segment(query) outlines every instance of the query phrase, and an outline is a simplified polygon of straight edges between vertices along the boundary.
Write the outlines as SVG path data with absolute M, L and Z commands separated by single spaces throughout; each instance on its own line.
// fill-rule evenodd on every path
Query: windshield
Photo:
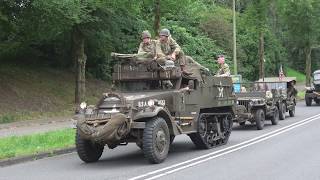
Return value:
M 235 83 L 234 85 L 240 86 L 234 89 L 236 93 L 251 92 L 262 91 L 260 92 L 266 91 L 270 91 L 274 89 L 278 90 L 283 89 L 287 89 L 287 85 L 286 82 L 267 82 L 269 83 L 263 82 L 257 82 L 253 83 Z

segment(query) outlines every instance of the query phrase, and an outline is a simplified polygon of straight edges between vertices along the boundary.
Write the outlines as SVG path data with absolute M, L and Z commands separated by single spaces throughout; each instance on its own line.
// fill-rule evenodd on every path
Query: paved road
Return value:
M 86 164 L 81 162 L 76 153 L 69 154 L 11 166 L 0 168 L 0 179 L 76 179 L 179 179 L 226 179 L 230 180 L 235 179 L 279 179 L 298 180 L 302 179 L 315 180 L 320 180 L 320 158 L 319 154 L 320 144 L 320 106 L 305 107 L 304 103 L 299 103 L 296 110 L 296 117 L 286 119 L 282 121 L 276 126 L 272 126 L 271 122 L 267 123 L 265 129 L 261 131 L 257 131 L 254 126 L 239 127 L 235 125 L 228 144 L 225 146 L 209 150 L 196 150 L 194 146 L 187 136 L 177 136 L 170 151 L 168 159 L 162 164 L 151 165 L 144 159 L 141 150 L 133 144 L 111 150 L 105 150 L 104 154 L 99 162 L 91 164 Z

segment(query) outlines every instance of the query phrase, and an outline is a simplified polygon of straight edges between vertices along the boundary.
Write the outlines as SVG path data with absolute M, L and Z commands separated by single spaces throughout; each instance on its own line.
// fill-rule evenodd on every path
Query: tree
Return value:
M 50 1 L 34 0 L 19 0 L 13 1 L 5 0 L 0 3 L 5 5 L 0 7 L 0 19 L 1 27 L 16 27 L 14 32 L 7 31 L 2 39 L 12 32 L 11 43 L 28 50 L 22 51 L 17 48 L 16 52 L 23 52 L 23 57 L 27 56 L 26 52 L 36 52 L 36 56 L 38 56 L 42 59 L 54 57 L 55 52 L 63 51 L 72 62 L 76 68 L 75 103 L 78 104 L 85 99 L 85 76 L 87 59 L 98 64 L 97 61 L 105 63 L 107 57 L 111 51 L 119 49 L 126 51 L 136 45 L 137 41 L 133 41 L 139 36 L 137 32 L 141 31 L 138 26 L 142 24 L 139 21 L 139 16 L 140 0 L 133 1 L 125 0 L 120 2 L 116 1 L 90 0 L 54 0 Z M 57 61 L 62 57 L 60 56 L 53 59 L 53 61 Z M 2 26 L 2 24 L 8 24 L 12 26 Z M 16 60 L 19 57 L 15 56 Z
M 311 86 L 311 53 L 313 49 L 319 45 L 319 39 L 320 37 L 319 32 L 320 22 L 319 18 L 320 10 L 319 8 L 320 6 L 317 0 L 292 0 L 287 3 L 286 12 L 286 21 L 288 28 L 290 42 L 293 43 L 296 48 L 303 50 L 305 62 L 306 86 Z

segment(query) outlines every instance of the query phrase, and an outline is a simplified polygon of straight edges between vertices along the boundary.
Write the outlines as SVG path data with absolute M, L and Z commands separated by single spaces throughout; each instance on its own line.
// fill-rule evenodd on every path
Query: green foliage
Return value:
M 291 68 L 287 67 L 286 69 L 285 67 L 285 75 L 291 77 L 295 77 L 297 78 L 297 82 L 300 83 L 305 82 L 305 74 L 299 72 Z
M 10 158 L 19 156 L 32 155 L 38 154 L 44 152 L 49 152 L 53 150 L 65 148 L 74 146 L 75 129 L 64 129 L 56 131 L 49 132 L 36 134 L 23 136 L 17 136 L 2 138 L 0 140 L 0 159 Z
M 215 61 L 214 60 L 217 55 L 223 53 L 223 50 L 219 49 L 211 39 L 203 35 L 193 35 L 189 32 L 188 32 L 186 28 L 177 26 L 178 25 L 168 25 L 168 27 L 172 30 L 172 34 L 179 44 L 183 46 L 183 49 L 186 55 L 192 56 L 196 61 L 213 71 L 216 69 L 217 65 Z
M 110 0 L 106 1 L 100 0 L 54 0 L 50 1 L 38 0 L 2 0 L 0 4 L 0 60 L 28 61 L 50 65 L 56 67 L 74 67 L 71 57 L 72 45 L 72 28 L 77 26 L 85 36 L 86 41 L 85 51 L 88 58 L 87 65 L 87 72 L 91 75 L 103 79 L 110 79 L 113 63 L 110 58 L 110 52 L 129 53 L 135 53 L 140 40 L 139 35 L 142 30 L 149 29 L 153 34 L 154 8 L 154 0 L 126 0 L 120 1 Z M 265 37 L 266 76 L 276 74 L 280 64 L 299 64 L 304 69 L 303 53 L 298 49 L 306 44 L 303 39 L 309 39 L 312 45 L 318 45 L 320 25 L 319 21 L 320 11 L 318 0 L 299 0 L 287 1 L 275 0 L 271 1 L 263 0 L 243 0 L 237 2 L 237 39 L 239 70 L 244 77 L 253 80 L 257 78 L 258 70 L 258 33 L 263 30 Z M 227 61 L 231 66 L 232 48 L 232 1 L 216 0 L 212 1 L 206 0 L 160 0 L 161 27 L 168 27 L 172 32 L 173 36 L 183 48 L 187 55 L 191 55 L 202 64 L 213 70 L 216 66 L 212 58 L 217 54 L 224 53 L 227 57 Z M 315 52 L 312 58 L 317 58 Z M 317 61 L 313 60 L 318 67 Z

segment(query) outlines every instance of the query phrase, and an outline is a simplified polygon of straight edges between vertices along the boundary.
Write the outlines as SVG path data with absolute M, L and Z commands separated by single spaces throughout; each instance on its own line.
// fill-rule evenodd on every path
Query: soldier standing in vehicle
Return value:
M 287 83 L 287 94 L 288 98 L 293 99 L 294 99 L 298 92 L 295 88 L 294 85 L 297 83 L 295 82 L 297 81 L 293 80 Z
M 156 50 L 157 62 L 161 63 L 159 64 L 165 64 L 163 63 L 167 60 L 173 60 L 175 63 L 176 64 L 180 65 L 181 71 L 182 71 L 186 74 L 190 74 L 191 73 L 186 72 L 186 62 L 184 54 L 180 47 L 177 43 L 171 36 L 170 31 L 167 29 L 162 29 L 159 34 L 159 39 L 156 44 Z
M 225 62 L 225 60 L 224 55 L 219 55 L 217 61 L 220 67 L 219 68 L 215 76 L 219 76 L 222 77 L 226 76 L 230 76 L 230 71 L 229 67 Z

